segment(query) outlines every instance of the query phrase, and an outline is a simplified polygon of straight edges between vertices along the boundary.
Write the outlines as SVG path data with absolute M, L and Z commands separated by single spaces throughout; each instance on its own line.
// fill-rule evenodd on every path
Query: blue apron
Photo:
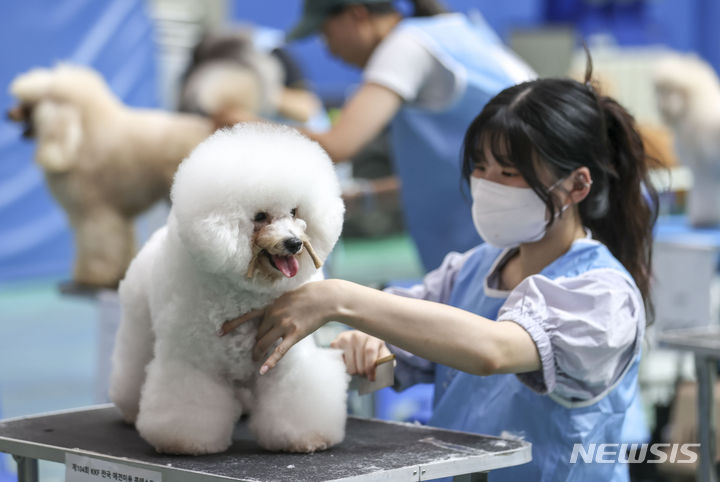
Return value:
M 405 19 L 395 28 L 406 29 L 416 38 L 465 85 L 460 95 L 441 111 L 404 105 L 391 122 L 391 140 L 395 170 L 402 184 L 402 198 L 407 229 L 415 243 L 425 269 L 430 270 L 439 266 L 446 254 L 451 251 L 465 252 L 481 242 L 471 220 L 470 196 L 461 194 L 461 148 L 466 129 L 490 99 L 503 89 L 532 77 L 532 71 L 505 48 L 492 30 L 483 23 L 470 21 L 459 13 L 430 17 Z
M 518 435 L 532 443 L 532 461 L 527 464 L 491 472 L 490 481 L 629 481 L 627 465 L 619 463 L 584 463 L 580 457 L 574 465 L 569 462 L 575 442 L 583 445 L 586 451 L 589 443 L 622 443 L 621 434 L 626 412 L 636 395 L 639 353 L 619 383 L 598 401 L 588 406 L 570 408 L 556 401 L 550 396 L 537 394 L 520 382 L 514 374 L 495 375 L 486 377 L 475 376 L 440 365 L 436 366 L 434 413 L 429 423 L 440 427 L 499 436 L 503 431 Z M 449 304 L 494 320 L 505 299 L 486 295 L 484 281 L 501 250 L 483 244 L 470 256 L 458 274 L 450 298 Z M 562 276 L 574 277 L 591 269 L 612 268 L 627 274 L 623 266 L 599 242 L 575 242 L 570 251 L 545 268 L 540 274 L 552 279 Z

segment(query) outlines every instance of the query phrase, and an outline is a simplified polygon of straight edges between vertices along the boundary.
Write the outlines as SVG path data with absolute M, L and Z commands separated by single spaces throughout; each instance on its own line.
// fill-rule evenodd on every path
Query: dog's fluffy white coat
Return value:
M 133 261 L 119 289 L 124 315 L 116 340 L 110 394 L 128 422 L 134 422 L 140 434 L 160 452 L 194 454 L 221 452 L 230 446 L 234 424 L 241 414 L 250 412 L 250 426 L 260 445 L 268 449 L 307 452 L 325 449 L 344 438 L 348 376 L 339 351 L 317 348 L 310 336 L 294 346 L 274 369 L 259 377 L 259 364 L 251 360 L 257 324 L 250 321 L 223 338 L 216 334 L 224 322 L 254 309 L 262 308 L 283 293 L 321 275 L 306 252 L 298 254 L 299 270 L 294 277 L 247 276 L 258 212 L 266 212 L 274 221 L 268 225 L 279 233 L 304 234 L 322 261 L 330 253 L 340 234 L 344 209 L 331 161 L 320 146 L 288 128 L 259 124 L 246 124 L 219 131 L 198 146 L 180 166 L 172 188 L 173 205 L 167 226 L 156 232 Z M 297 209 L 296 218 L 288 214 Z

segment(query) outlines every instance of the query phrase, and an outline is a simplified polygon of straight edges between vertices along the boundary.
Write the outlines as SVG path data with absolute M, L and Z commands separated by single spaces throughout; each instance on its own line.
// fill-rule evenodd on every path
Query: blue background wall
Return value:
M 13 105 L 7 89 L 13 77 L 35 66 L 49 66 L 62 59 L 93 66 L 105 76 L 111 87 L 126 103 L 136 106 L 157 106 L 156 60 L 152 28 L 142 0 L 24 0 L 16 2 L 0 2 L 0 42 L 3 46 L 0 65 L 0 106 L 3 111 Z M 600 32 L 611 32 L 623 45 L 664 44 L 681 51 L 696 51 L 718 68 L 720 64 L 720 0 L 608 0 L 604 2 L 577 0 L 444 0 L 449 9 L 466 12 L 478 9 L 505 39 L 514 28 L 531 28 L 551 24 L 574 24 L 582 36 Z M 32 162 L 33 144 L 20 139 L 20 128 L 3 119 L 0 123 L 0 282 L 38 277 L 69 277 L 73 254 L 71 234 L 64 214 L 47 192 L 41 172 Z M 359 80 L 359 73 L 329 58 L 318 38 L 293 43 L 290 49 L 302 66 L 311 84 L 326 101 L 339 102 Z M 230 8 L 232 18 L 287 30 L 300 15 L 302 0 L 271 0 L 265 1 L 233 0 Z

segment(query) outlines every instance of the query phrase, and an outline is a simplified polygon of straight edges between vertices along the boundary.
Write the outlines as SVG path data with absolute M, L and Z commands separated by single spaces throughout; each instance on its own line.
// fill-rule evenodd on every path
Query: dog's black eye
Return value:
M 255 215 L 254 220 L 256 222 L 262 222 L 266 220 L 267 220 L 268 216 L 267 213 L 263 212 L 259 212 Z
M 291 211 L 291 215 L 292 217 L 296 217 L 297 212 L 297 208 L 293 208 Z

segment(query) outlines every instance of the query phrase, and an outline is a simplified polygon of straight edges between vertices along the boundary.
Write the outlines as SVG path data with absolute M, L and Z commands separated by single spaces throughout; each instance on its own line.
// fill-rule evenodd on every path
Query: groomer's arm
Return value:
M 346 161 L 377 136 L 395 115 L 402 103 L 402 98 L 392 90 L 377 84 L 365 83 L 357 91 L 345 104 L 338 119 L 329 131 L 319 133 L 303 130 L 304 134 L 320 143 L 335 163 Z
M 256 358 L 262 358 L 278 339 L 283 339 L 263 365 L 262 373 L 275 366 L 291 346 L 330 320 L 339 321 L 427 359 L 476 375 L 486 375 L 498 373 L 519 373 L 541 369 L 540 357 L 530 336 L 523 328 L 511 321 L 496 322 L 448 305 L 394 295 L 343 280 L 333 279 L 306 284 L 294 291 L 284 294 L 263 312 L 255 312 L 254 316 L 262 316 L 254 353 Z M 231 322 L 230 328 L 238 323 Z

